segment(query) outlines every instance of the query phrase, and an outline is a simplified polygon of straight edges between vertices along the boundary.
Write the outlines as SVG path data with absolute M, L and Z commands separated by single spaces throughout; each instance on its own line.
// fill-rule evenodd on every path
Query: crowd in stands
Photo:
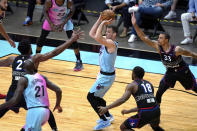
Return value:
M 132 43 L 136 41 L 137 35 L 135 30 L 132 26 L 131 20 L 131 16 L 132 12 L 135 12 L 137 22 L 138 26 L 140 26 L 144 20 L 144 16 L 153 17 L 151 18 L 160 19 L 165 19 L 169 20 L 177 18 L 176 8 L 178 1 L 179 0 L 105 0 L 105 7 L 102 9 L 109 9 L 113 10 L 116 14 L 121 16 L 117 25 L 117 29 L 119 27 L 122 22 L 123 24 L 123 31 L 119 33 L 119 37 L 122 38 L 127 37 L 127 35 L 131 35 L 130 36 L 128 40 L 128 43 Z M 188 0 L 188 6 L 187 4 L 188 11 L 182 14 L 181 13 L 181 18 L 180 18 L 182 23 L 183 31 L 185 39 L 179 43 L 182 44 L 189 44 L 193 42 L 192 35 L 190 29 L 190 22 L 193 21 L 197 21 L 197 1 L 195 0 Z M 36 4 L 44 4 L 45 0 L 28 0 L 28 5 L 27 16 L 23 24 L 24 26 L 28 26 L 32 24 L 33 16 L 34 9 Z M 74 2 L 79 0 L 73 0 Z M 85 0 L 81 0 L 79 1 L 83 1 Z M 131 26 L 131 31 L 130 29 Z

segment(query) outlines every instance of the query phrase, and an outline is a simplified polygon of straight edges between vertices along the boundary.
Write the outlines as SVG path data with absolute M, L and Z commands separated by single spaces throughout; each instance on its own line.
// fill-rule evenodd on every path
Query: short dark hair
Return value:
M 18 50 L 22 55 L 24 55 L 28 54 L 31 48 L 31 44 L 29 40 L 25 39 L 20 42 L 19 41 Z
M 144 76 L 145 72 L 143 68 L 139 66 L 135 66 L 137 67 L 134 67 L 133 71 L 136 77 L 140 79 L 142 79 Z
M 117 27 L 112 25 L 108 25 L 107 28 L 111 28 L 113 32 L 118 33 Z
M 170 36 L 167 32 L 163 32 L 160 34 L 164 34 L 166 39 L 168 39 L 169 42 L 170 40 Z

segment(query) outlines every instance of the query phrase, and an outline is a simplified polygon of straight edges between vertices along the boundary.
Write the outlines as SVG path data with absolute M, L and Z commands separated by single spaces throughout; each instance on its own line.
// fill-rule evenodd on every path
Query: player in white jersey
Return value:
M 92 107 L 98 115 L 100 118 L 100 120 L 97 120 L 97 124 L 94 128 L 94 130 L 100 130 L 106 127 L 111 125 L 111 121 L 113 121 L 113 116 L 108 112 L 107 112 L 103 115 L 99 115 L 98 111 L 98 107 L 102 105 L 105 106 L 106 102 L 103 98 L 103 97 L 108 90 L 109 90 L 113 83 L 115 79 L 115 70 L 114 66 L 117 54 L 118 44 L 119 43 L 114 40 L 116 40 L 117 30 L 114 26 L 110 26 L 109 24 L 111 24 L 112 20 L 106 21 L 102 21 L 100 16 L 99 18 L 92 28 L 89 33 L 90 36 L 102 45 L 100 49 L 99 59 L 100 71 L 97 77 L 96 81 L 90 90 L 87 96 L 87 98 Z M 106 32 L 106 36 L 102 36 L 102 31 L 105 25 L 107 25 Z
M 25 72 L 26 70 L 26 74 L 25 76 L 20 78 L 18 82 L 17 88 L 13 97 L 8 101 L 0 106 L 0 110 L 10 107 L 16 104 L 20 101 L 22 94 L 24 94 L 24 95 L 28 110 L 27 112 L 26 119 L 25 131 L 41 131 L 41 126 L 47 122 L 49 117 L 49 102 L 47 90 L 46 88 L 48 88 L 55 92 L 56 92 L 56 104 L 53 110 L 57 109 L 59 111 L 57 112 L 62 112 L 62 109 L 60 105 L 62 96 L 62 92 L 60 88 L 51 82 L 45 77 L 35 72 L 35 67 L 33 62 L 30 59 L 25 61 L 24 66 Z

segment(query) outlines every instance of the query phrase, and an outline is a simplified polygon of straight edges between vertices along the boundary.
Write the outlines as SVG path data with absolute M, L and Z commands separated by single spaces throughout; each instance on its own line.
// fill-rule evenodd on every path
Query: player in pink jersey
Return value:
M 59 32 L 66 31 L 67 36 L 69 39 L 72 35 L 73 29 L 74 27 L 72 22 L 71 21 L 71 17 L 73 14 L 73 5 L 72 0 L 47 0 L 45 3 L 45 9 L 44 14 L 46 19 L 45 20 L 43 24 L 42 31 L 39 39 L 38 40 L 37 46 L 36 53 L 40 53 L 42 49 L 42 47 L 46 41 L 46 38 L 52 30 L 54 32 Z M 75 49 L 74 50 L 77 59 L 76 64 L 75 68 L 74 66 L 74 71 L 79 71 L 83 69 L 83 65 L 80 57 L 79 46 L 80 45 L 76 42 L 75 42 L 70 46 Z

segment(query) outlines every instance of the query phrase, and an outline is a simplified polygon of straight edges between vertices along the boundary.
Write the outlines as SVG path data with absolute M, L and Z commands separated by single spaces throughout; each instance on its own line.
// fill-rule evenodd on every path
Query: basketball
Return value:
M 114 21 L 115 17 L 115 14 L 112 10 L 108 9 L 104 10 L 101 14 L 101 19 L 104 20 L 108 20 L 113 19 Z

